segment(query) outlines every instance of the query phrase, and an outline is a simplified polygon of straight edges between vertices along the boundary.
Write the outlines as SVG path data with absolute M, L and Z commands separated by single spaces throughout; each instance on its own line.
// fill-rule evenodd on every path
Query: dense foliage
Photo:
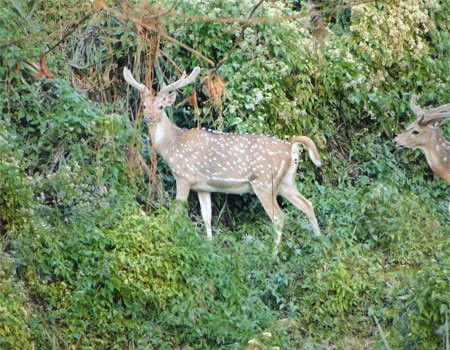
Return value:
M 411 93 L 418 93 L 421 106 L 437 105 L 449 102 L 450 7 L 447 1 L 411 0 L 376 2 L 351 7 L 347 1 L 317 3 L 327 27 L 324 43 L 314 37 L 305 2 L 193 0 L 121 3 L 60 0 L 24 2 L 8 0 L 0 4 L 0 248 L 0 349 L 108 348 L 201 349 L 214 348 L 281 349 L 340 348 L 448 349 L 450 306 L 450 217 L 447 210 L 450 192 L 447 184 L 432 173 L 419 150 L 395 151 L 390 141 L 414 117 L 407 106 Z M 128 89 L 120 74 L 124 66 L 131 66 L 136 75 L 156 88 L 198 65 L 206 72 L 194 88 L 186 88 L 177 101 L 185 101 L 168 113 L 180 127 L 205 126 L 233 132 L 262 132 L 283 137 L 306 133 L 316 141 L 323 160 L 323 172 L 317 172 L 305 156 L 297 176 L 299 189 L 314 203 L 324 237 L 314 239 L 305 217 L 290 205 L 283 206 L 287 219 L 278 258 L 272 256 L 274 233 L 261 205 L 251 196 L 214 195 L 214 241 L 207 242 L 194 195 L 188 206 L 174 200 L 174 181 L 165 163 L 153 154 L 146 126 L 141 122 L 137 92 Z M 449 127 L 444 125 L 443 132 L 449 138 Z

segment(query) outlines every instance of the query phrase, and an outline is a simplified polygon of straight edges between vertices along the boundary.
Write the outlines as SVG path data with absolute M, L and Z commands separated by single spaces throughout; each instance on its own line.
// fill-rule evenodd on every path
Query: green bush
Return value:
M 32 313 L 32 308 L 26 294 L 26 290 L 21 282 L 17 278 L 14 271 L 14 264 L 10 257 L 2 251 L 0 253 L 0 347 L 3 349 L 32 348 L 34 344 L 29 324 Z
M 393 321 L 393 328 L 388 334 L 388 338 L 393 347 L 414 348 L 434 348 L 440 343 L 448 347 L 445 343 L 445 338 L 449 328 L 448 322 L 450 305 L 450 296 L 448 287 L 450 282 L 449 273 L 449 257 L 450 240 L 445 236 L 442 240 L 434 249 L 440 253 L 430 255 L 423 259 L 422 264 L 412 271 L 406 271 L 392 284 L 389 299 L 392 304 L 387 311 L 387 317 Z M 438 343 L 435 338 L 444 340 Z
M 118 347 L 122 344 L 160 348 L 171 348 L 176 342 L 202 348 L 226 344 L 237 339 L 244 340 L 258 329 L 268 325 L 273 319 L 272 312 L 264 304 L 249 284 L 246 272 L 241 266 L 242 253 L 237 250 L 224 255 L 212 245 L 196 235 L 192 225 L 187 222 L 180 229 L 180 221 L 187 220 L 181 214 L 173 224 L 174 212 L 151 217 L 128 214 L 125 218 L 104 230 L 81 224 L 52 227 L 48 225 L 33 228 L 29 233 L 24 232 L 13 242 L 20 271 L 32 295 L 40 300 L 45 312 L 39 321 L 54 330 L 51 335 L 62 345 Z
M 0 155 L 1 153 L 0 165 L 0 235 L 3 235 L 5 230 L 18 225 L 23 224 L 29 214 L 29 210 L 33 199 L 33 193 L 30 187 L 31 181 L 24 172 L 23 159 L 23 154 L 21 150 L 17 151 L 17 138 L 8 130 L 2 129 L 0 132 Z

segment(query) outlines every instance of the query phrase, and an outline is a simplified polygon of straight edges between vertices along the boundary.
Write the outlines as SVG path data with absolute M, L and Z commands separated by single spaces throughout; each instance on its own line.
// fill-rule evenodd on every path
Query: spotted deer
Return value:
M 211 216 L 211 192 L 217 192 L 237 194 L 252 193 L 256 194 L 273 223 L 277 237 L 275 242 L 277 247 L 281 240 L 283 221 L 283 215 L 276 199 L 278 194 L 289 200 L 292 204 L 306 214 L 312 226 L 315 235 L 320 236 L 320 231 L 312 204 L 298 192 L 295 183 L 295 177 L 299 163 L 298 144 L 304 145 L 308 150 L 310 159 L 316 166 L 321 167 L 320 157 L 313 141 L 305 136 L 296 136 L 287 141 L 282 141 L 276 138 L 260 134 L 231 134 L 202 129 L 186 129 L 180 128 L 170 121 L 164 109 L 172 105 L 176 98 L 175 90 L 180 89 L 194 81 L 200 72 L 200 68 L 196 67 L 188 77 L 185 72 L 179 80 L 163 88 L 157 93 L 135 80 L 129 69 L 124 68 L 124 77 L 127 83 L 141 92 L 143 117 L 153 130 L 152 144 L 168 165 L 176 181 L 176 200 L 186 201 L 191 189 L 197 192 L 208 239 L 212 239 Z
M 416 95 L 412 95 L 410 102 L 411 110 L 416 114 L 417 118 L 414 122 L 407 127 L 405 131 L 397 136 L 394 140 L 394 145 L 398 147 L 415 148 L 419 148 L 423 150 L 425 154 L 427 162 L 434 173 L 450 184 L 450 142 L 446 141 L 440 131 L 439 128 L 444 121 L 450 117 L 450 103 L 432 109 L 424 110 L 416 104 Z

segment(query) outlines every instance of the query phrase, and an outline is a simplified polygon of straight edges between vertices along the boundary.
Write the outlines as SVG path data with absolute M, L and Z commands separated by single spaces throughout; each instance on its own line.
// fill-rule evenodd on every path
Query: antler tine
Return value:
M 426 125 L 432 122 L 440 122 L 445 119 L 450 117 L 450 103 L 437 107 L 425 110 L 421 108 L 415 103 L 417 96 L 413 95 L 411 98 L 410 103 L 411 108 L 417 116 L 419 125 Z
M 140 83 L 135 80 L 130 70 L 126 67 L 125 66 L 123 72 L 124 78 L 128 83 L 129 84 L 137 89 L 142 93 L 143 92 L 147 89 L 145 85 Z
M 450 118 L 450 112 L 446 112 L 444 113 L 439 113 L 433 114 L 429 116 L 431 120 L 439 119 L 443 119 Z
M 422 126 L 426 126 L 432 124 L 433 127 L 438 127 L 446 120 L 444 119 L 450 118 L 450 111 L 449 113 L 445 113 L 437 114 L 432 116 L 426 117 L 428 118 L 422 117 L 423 118 L 419 119 L 418 124 Z
M 450 110 L 450 103 L 437 107 L 433 108 L 428 110 L 427 113 L 434 114 L 447 111 L 448 110 Z
M 425 112 L 425 111 L 416 104 L 417 95 L 413 94 L 411 97 L 410 102 L 410 107 L 411 109 L 419 118 L 424 116 Z
M 189 84 L 194 81 L 200 72 L 200 68 L 196 66 L 188 77 L 186 77 L 186 73 L 184 72 L 181 78 L 175 82 L 161 89 L 159 93 L 162 94 L 160 93 L 166 94 L 174 90 L 179 89 Z
M 160 93 L 168 93 L 172 91 L 177 89 L 186 78 L 186 72 L 183 72 L 183 73 L 180 79 L 175 82 L 168 85 L 163 88 L 158 92 Z

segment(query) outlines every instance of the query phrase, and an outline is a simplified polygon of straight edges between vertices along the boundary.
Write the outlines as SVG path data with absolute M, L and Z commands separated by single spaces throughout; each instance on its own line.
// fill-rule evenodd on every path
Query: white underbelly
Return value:
M 225 193 L 234 194 L 242 194 L 249 193 L 253 192 L 251 187 L 248 182 L 231 182 L 227 183 L 221 182 L 220 184 L 208 183 L 196 184 L 191 188 L 196 191 L 213 192 Z

